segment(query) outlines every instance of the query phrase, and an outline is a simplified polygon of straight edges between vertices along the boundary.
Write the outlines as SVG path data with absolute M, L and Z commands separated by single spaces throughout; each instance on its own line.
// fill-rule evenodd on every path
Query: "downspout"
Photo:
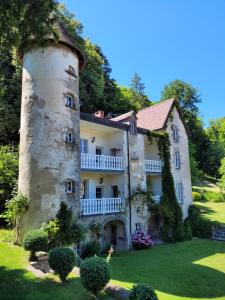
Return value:
M 129 137 L 128 130 L 129 130 L 128 127 L 126 131 L 127 137 L 127 149 L 128 165 L 128 187 L 129 203 L 129 232 L 131 236 L 132 230 L 132 223 L 131 206 L 131 185 L 130 168 L 130 156 L 129 141 Z

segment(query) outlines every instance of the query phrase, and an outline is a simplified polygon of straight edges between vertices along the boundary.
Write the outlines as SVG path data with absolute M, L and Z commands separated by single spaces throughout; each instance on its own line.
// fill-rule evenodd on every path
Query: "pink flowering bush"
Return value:
M 133 249 L 137 250 L 149 248 L 154 245 L 150 235 L 149 234 L 145 234 L 143 230 L 139 230 L 141 231 L 137 231 L 133 234 L 132 234 L 131 238 Z

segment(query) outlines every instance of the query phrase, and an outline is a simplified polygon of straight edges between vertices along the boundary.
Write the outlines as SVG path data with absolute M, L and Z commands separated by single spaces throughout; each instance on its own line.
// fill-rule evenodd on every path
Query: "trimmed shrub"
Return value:
M 206 220 L 201 217 L 199 208 L 193 205 L 192 204 L 189 208 L 189 216 L 188 218 L 191 224 L 193 237 L 194 236 L 201 238 L 210 238 L 212 234 L 212 222 Z
M 64 247 L 59 247 L 51 250 L 49 254 L 49 264 L 56 274 L 59 275 L 61 282 L 65 282 L 67 277 L 72 270 L 75 265 L 76 261 L 76 257 L 74 252 L 72 249 Z
M 106 261 L 106 260 L 97 256 L 93 256 L 95 257 L 88 258 L 84 260 L 81 264 L 80 271 L 81 282 L 85 289 L 94 295 L 97 295 L 106 285 L 109 282 L 110 278 L 110 270 L 109 265 Z
M 191 220 L 190 222 L 189 218 L 186 218 L 184 221 L 183 226 L 184 234 L 184 238 L 185 240 L 189 240 L 192 239 L 192 231 Z
M 85 243 L 82 248 L 81 255 L 81 256 L 83 259 L 89 257 L 96 255 L 99 256 L 100 254 L 100 243 L 97 241 L 92 241 Z
M 158 298 L 154 290 L 154 289 L 147 285 L 143 284 L 139 284 L 134 286 L 133 287 L 131 291 L 129 299 L 132 300 L 158 300 Z
M 25 234 L 23 241 L 23 245 L 24 249 L 30 251 L 30 259 L 35 259 L 35 252 L 40 251 L 47 251 L 48 249 L 48 237 L 47 233 L 40 229 L 37 229 L 29 231 Z

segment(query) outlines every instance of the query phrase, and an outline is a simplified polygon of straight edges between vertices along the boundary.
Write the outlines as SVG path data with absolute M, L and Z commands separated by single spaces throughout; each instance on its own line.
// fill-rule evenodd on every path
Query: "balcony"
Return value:
M 92 154 L 86 153 L 81 153 L 81 168 L 84 169 L 103 170 L 122 171 L 123 169 L 122 157 L 113 156 L 99 155 Z
M 160 202 L 161 196 L 159 195 L 156 195 L 152 196 L 153 201 L 157 204 L 161 203 Z
M 81 199 L 81 213 L 84 215 L 89 215 L 106 214 L 122 212 L 125 210 L 125 203 L 123 199 L 119 198 L 100 198 L 98 199 Z
M 162 172 L 163 162 L 164 161 L 158 160 L 145 160 L 145 171 L 148 172 L 156 173 L 160 173 Z

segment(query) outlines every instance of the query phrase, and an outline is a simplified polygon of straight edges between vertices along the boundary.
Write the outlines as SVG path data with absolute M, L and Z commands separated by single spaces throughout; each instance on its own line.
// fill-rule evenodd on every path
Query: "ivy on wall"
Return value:
M 162 195 L 159 207 L 160 214 L 163 219 L 163 226 L 161 232 L 162 237 L 164 241 L 180 241 L 184 239 L 183 224 L 183 216 L 182 209 L 177 200 L 175 190 L 173 177 L 171 172 L 170 157 L 170 142 L 168 133 L 164 131 L 154 132 L 150 131 L 146 134 L 150 143 L 156 138 L 159 151 L 160 158 L 164 161 L 164 165 L 162 171 Z

